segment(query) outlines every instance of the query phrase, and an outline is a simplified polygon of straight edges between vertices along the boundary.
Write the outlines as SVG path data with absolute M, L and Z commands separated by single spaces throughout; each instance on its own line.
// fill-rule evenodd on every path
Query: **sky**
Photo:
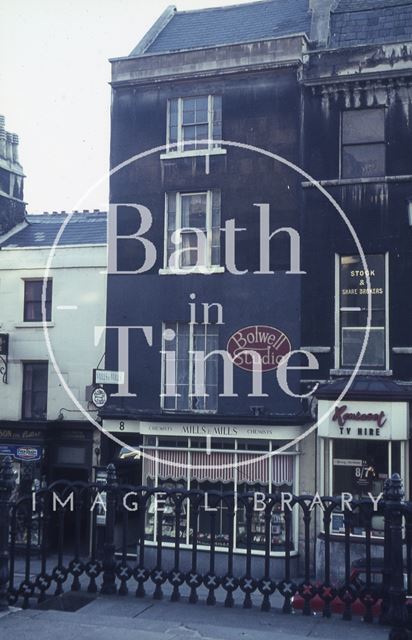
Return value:
M 110 58 L 127 56 L 141 38 L 168 5 L 174 3 L 167 0 L 0 0 L 0 12 L 2 27 L 0 42 L 0 113 L 6 117 L 6 130 L 18 134 L 20 139 L 20 160 L 26 175 L 24 195 L 28 213 L 80 209 L 107 209 L 107 181 L 84 198 L 85 193 L 108 171 L 110 128 Z M 230 2 L 215 0 L 176 0 L 177 10 L 185 10 L 242 3 L 249 0 L 237 0 Z

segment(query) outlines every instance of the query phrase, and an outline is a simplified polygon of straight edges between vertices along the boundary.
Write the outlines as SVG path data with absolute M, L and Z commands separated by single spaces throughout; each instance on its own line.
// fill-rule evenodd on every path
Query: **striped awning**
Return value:
M 269 484 L 269 467 L 270 459 L 269 457 L 265 457 L 261 454 L 253 453 L 255 454 L 247 453 L 248 454 L 238 453 L 238 483 L 261 484 Z
M 188 452 L 180 449 L 172 450 L 152 449 L 144 449 L 145 475 L 152 478 L 156 478 L 156 466 L 157 464 L 157 474 L 160 479 L 171 479 L 178 480 L 182 479 L 186 480 L 188 468 Z
M 226 453 L 213 451 L 209 453 L 205 452 L 192 452 L 191 457 L 191 461 L 190 478 L 199 481 L 224 482 L 222 483 L 234 482 L 235 476 L 235 455 L 232 453 Z
M 284 484 L 291 485 L 293 484 L 294 469 L 294 465 L 295 457 L 290 455 L 281 455 L 274 455 L 272 458 L 272 483 L 279 486 Z
M 167 449 L 144 448 L 144 475 L 155 479 L 156 475 L 161 480 L 186 480 L 189 476 L 192 480 L 228 483 L 235 481 L 235 471 L 237 467 L 237 484 L 243 483 L 268 485 L 269 481 L 269 466 L 272 465 L 272 483 L 279 486 L 284 484 L 292 485 L 293 481 L 294 461 L 294 456 L 286 455 L 275 455 L 270 458 L 258 453 L 228 452 L 213 451 L 209 453 L 205 451 L 190 452 L 180 449 Z M 190 469 L 188 467 L 190 459 Z

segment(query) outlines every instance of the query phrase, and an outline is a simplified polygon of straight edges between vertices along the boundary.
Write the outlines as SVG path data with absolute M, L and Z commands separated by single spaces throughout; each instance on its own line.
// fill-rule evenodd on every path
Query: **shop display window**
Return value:
M 209 546 L 211 541 L 211 517 L 209 509 L 213 507 L 213 492 L 234 492 L 237 496 L 234 519 L 224 501 L 219 500 L 215 514 L 215 547 L 228 548 L 232 532 L 235 550 L 246 549 L 248 536 L 246 510 L 239 497 L 246 493 L 259 499 L 262 493 L 293 493 L 295 466 L 295 455 L 263 456 L 264 451 L 269 452 L 270 442 L 257 443 L 255 452 L 252 443 L 248 446 L 243 442 L 233 440 L 224 448 L 225 442 L 219 441 L 219 447 L 206 450 L 200 446 L 205 440 L 191 438 L 190 444 L 186 440 L 186 449 L 172 447 L 172 440 L 159 439 L 159 448 L 144 447 L 146 454 L 143 458 L 143 484 L 151 487 L 178 488 L 204 491 L 206 500 L 201 504 L 197 525 L 197 546 Z M 270 527 L 271 551 L 284 551 L 286 541 L 285 520 L 280 510 L 272 512 Z M 253 508 L 250 533 L 253 550 L 264 552 L 266 543 L 265 534 L 265 512 Z M 174 542 L 176 534 L 176 517 L 173 500 L 167 499 L 161 505 L 163 509 L 162 522 L 162 541 Z M 179 536 L 183 544 L 193 545 L 194 524 L 189 502 L 185 501 L 180 517 Z M 160 519 L 156 517 L 156 499 L 152 496 L 146 511 L 146 539 L 155 542 L 157 537 L 157 529 Z M 290 548 L 294 549 L 291 525 Z
M 368 492 L 376 498 L 383 491 L 384 483 L 389 474 L 390 465 L 393 472 L 400 472 L 400 442 L 365 440 L 342 440 L 334 439 L 333 444 L 333 495 L 339 495 L 346 493 L 351 494 L 354 500 L 368 497 Z M 363 535 L 365 525 L 360 515 L 355 512 L 352 518 L 352 533 L 356 535 Z M 372 535 L 383 536 L 383 518 L 378 514 L 372 518 Z M 344 533 L 344 527 L 343 513 L 340 518 L 336 517 L 332 523 L 332 528 L 335 533 Z

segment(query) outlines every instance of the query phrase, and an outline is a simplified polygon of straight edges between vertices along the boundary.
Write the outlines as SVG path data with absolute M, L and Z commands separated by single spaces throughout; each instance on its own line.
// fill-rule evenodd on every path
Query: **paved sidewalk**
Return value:
M 138 599 L 132 596 L 120 597 L 97 596 L 75 612 L 65 611 L 15 610 L 0 618 L 0 638 L 17 637 L 21 640 L 181 640 L 187 639 L 218 640 L 300 640 L 304 637 L 326 640 L 345 640 L 349 637 L 365 640 L 388 640 L 389 630 L 376 624 L 369 625 L 356 618 L 351 622 L 346 622 L 335 616 L 328 620 L 319 615 L 307 618 L 300 613 L 285 615 L 277 608 L 266 614 L 255 607 L 249 611 L 237 606 L 228 610 L 220 604 L 211 607 L 202 602 L 191 606 L 184 597 L 179 603 L 172 603 L 168 600 L 156 601 L 150 598 Z M 65 606 L 70 608 L 71 594 L 66 594 Z

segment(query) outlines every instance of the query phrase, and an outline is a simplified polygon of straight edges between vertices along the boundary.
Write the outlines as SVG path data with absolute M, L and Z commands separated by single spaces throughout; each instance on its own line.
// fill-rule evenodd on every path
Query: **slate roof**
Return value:
M 412 385 L 401 385 L 389 378 L 376 376 L 358 375 L 354 380 L 345 395 L 345 399 L 356 399 L 360 400 L 373 399 L 407 401 L 412 398 Z M 321 386 L 316 391 L 316 397 L 320 399 L 334 399 L 338 398 L 346 386 L 348 378 L 339 378 L 332 382 Z
M 364 44 L 375 43 L 392 43 L 412 40 L 412 0 L 341 0 L 331 16 L 330 35 L 330 44 L 331 48 L 347 47 Z
M 62 213 L 45 214 L 26 216 L 27 226 L 14 234 L 0 244 L 0 248 L 48 247 L 52 246 L 60 228 L 68 214 Z M 67 224 L 59 241 L 60 246 L 74 245 L 105 244 L 107 236 L 106 230 L 107 220 L 107 213 L 96 211 L 92 213 L 85 212 L 74 213 Z
M 260 0 L 262 1 L 208 9 L 176 12 L 157 37 L 146 49 L 144 53 L 158 53 L 256 41 L 305 32 L 309 34 L 310 24 L 309 0 Z M 136 55 L 135 50 L 129 55 Z

